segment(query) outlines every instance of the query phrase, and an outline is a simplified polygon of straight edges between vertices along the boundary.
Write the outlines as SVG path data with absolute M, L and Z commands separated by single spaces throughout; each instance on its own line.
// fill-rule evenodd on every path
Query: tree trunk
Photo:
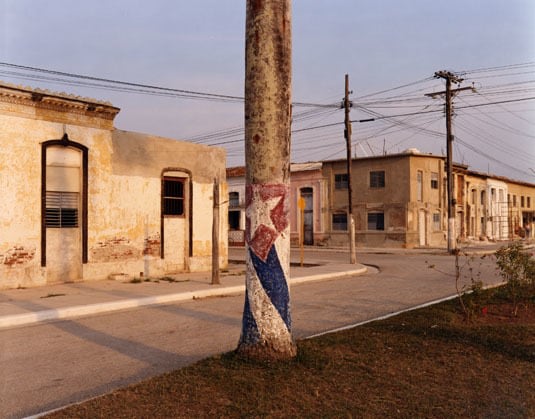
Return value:
M 242 331 L 237 352 L 248 357 L 271 359 L 286 359 L 296 356 L 296 348 L 291 331 L 290 299 L 288 283 L 290 254 L 289 190 L 291 111 L 291 13 L 290 0 L 247 0 L 246 33 L 245 119 L 246 195 L 246 291 Z

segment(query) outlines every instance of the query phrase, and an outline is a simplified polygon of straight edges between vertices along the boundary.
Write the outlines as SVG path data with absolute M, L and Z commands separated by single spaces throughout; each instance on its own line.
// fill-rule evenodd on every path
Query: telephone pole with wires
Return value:
M 453 146 L 454 136 L 452 132 L 452 118 L 453 108 L 452 99 L 456 93 L 465 90 L 470 90 L 475 91 L 474 87 L 466 87 L 451 90 L 452 83 L 459 84 L 464 80 L 451 72 L 447 71 L 436 71 L 434 77 L 441 78 L 446 80 L 446 90 L 442 92 L 430 93 L 425 95 L 433 98 L 445 95 L 446 131 L 447 139 L 446 168 L 447 190 L 448 227 L 447 242 L 448 253 L 454 254 L 457 248 L 456 244 L 455 225 L 455 213 L 456 199 L 454 198 L 453 181 Z
M 345 126 L 344 135 L 346 140 L 347 156 L 347 172 L 348 182 L 347 186 L 348 190 L 348 216 L 349 240 L 350 264 L 356 264 L 355 239 L 355 226 L 353 214 L 352 189 L 352 168 L 351 135 L 352 131 L 350 118 L 349 115 L 352 104 L 349 98 L 350 91 L 349 90 L 349 77 L 347 73 L 345 76 L 345 92 L 343 106 L 345 113 L 345 117 L 344 122 Z

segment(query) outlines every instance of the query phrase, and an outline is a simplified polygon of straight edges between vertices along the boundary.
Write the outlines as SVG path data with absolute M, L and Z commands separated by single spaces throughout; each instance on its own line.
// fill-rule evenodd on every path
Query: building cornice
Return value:
M 0 102 L 25 106 L 41 110 L 63 113 L 73 114 L 112 121 L 119 112 L 119 108 L 113 106 L 109 103 L 83 97 L 61 93 L 57 93 L 46 90 L 38 89 L 32 89 L 0 82 Z

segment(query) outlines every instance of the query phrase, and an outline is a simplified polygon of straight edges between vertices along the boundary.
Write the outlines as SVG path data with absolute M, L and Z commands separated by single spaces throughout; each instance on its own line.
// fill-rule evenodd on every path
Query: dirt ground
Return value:
M 271 418 L 304 417 L 340 417 L 459 418 L 474 417 L 497 418 L 535 418 L 535 298 L 519 305 L 517 316 L 512 315 L 513 307 L 510 302 L 488 295 L 476 301 L 466 301 L 472 312 L 471 321 L 465 321 L 457 301 L 452 301 L 322 337 L 298 342 L 298 356 L 294 361 L 270 363 L 239 359 L 234 353 L 225 354 L 60 411 L 48 416 L 55 418 L 153 418 L 262 417 Z

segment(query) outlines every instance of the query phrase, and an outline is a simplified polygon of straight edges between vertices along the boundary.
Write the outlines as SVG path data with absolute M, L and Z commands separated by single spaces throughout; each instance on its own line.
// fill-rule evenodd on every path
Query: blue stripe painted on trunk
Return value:
M 272 246 L 265 263 L 249 249 L 250 256 L 256 271 L 258 277 L 264 289 L 285 323 L 288 329 L 291 330 L 291 320 L 289 304 L 289 292 L 287 282 L 274 245 Z
M 243 315 L 242 320 L 242 334 L 240 338 L 240 344 L 251 345 L 249 344 L 254 344 L 260 341 L 260 335 L 257 324 L 252 314 L 248 297 L 248 293 L 245 293 L 245 298 Z

